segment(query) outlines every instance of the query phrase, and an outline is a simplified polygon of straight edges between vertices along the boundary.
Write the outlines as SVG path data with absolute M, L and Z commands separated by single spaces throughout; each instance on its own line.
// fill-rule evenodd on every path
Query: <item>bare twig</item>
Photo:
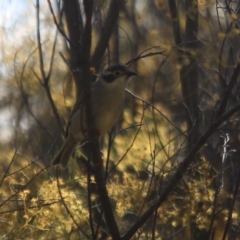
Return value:
M 61 199 L 59 200 L 58 200 L 51 202 L 43 204 L 40 204 L 36 206 L 28 206 L 28 209 L 38 209 L 42 207 L 50 206 L 54 204 L 58 203 L 63 200 Z M 13 209 L 9 210 L 0 212 L 0 214 L 12 213 L 23 210 L 26 208 L 24 207 L 22 208 Z M 49 201 L 49 199 L 47 200 L 40 200 L 43 201 Z M 19 200 L 15 200 L 13 201 L 17 201 Z
M 13 175 L 24 170 L 24 169 L 28 169 L 27 168 L 34 165 L 37 161 L 38 160 L 34 161 L 33 161 L 25 166 L 17 170 L 10 173 L 8 173 L 6 177 L 12 176 Z M 22 156 L 21 154 L 17 152 L 16 154 Z
M 9 201 L 11 201 L 9 200 L 16 196 L 24 189 L 41 173 L 46 170 L 46 168 L 42 168 L 39 172 L 35 173 L 35 175 L 24 185 L 23 185 L 21 189 L 17 191 L 8 198 L 5 200 L 0 204 L 0 208 Z
M 4 180 L 8 175 L 9 177 L 9 171 L 11 166 L 15 159 L 16 153 L 17 155 L 17 149 L 16 151 L 15 149 L 14 154 L 11 161 L 8 165 L 7 169 L 6 169 L 0 182 L 0 187 L 1 187 Z
M 183 161 L 180 164 L 174 175 L 168 181 L 167 185 L 162 190 L 157 201 L 132 225 L 122 238 L 122 240 L 127 240 L 131 238 L 136 232 L 152 215 L 157 207 L 158 208 L 166 199 L 172 190 L 180 180 L 190 164 L 193 160 L 196 155 L 206 142 L 212 135 L 217 129 L 217 128 L 232 116 L 240 110 L 240 104 L 237 105 L 237 106 L 233 108 L 217 120 L 211 124 L 207 130 L 200 136 L 196 142 L 189 151 L 187 155 Z
M 228 213 L 228 219 L 227 219 L 225 228 L 224 233 L 222 239 L 223 240 L 225 240 L 230 227 L 232 223 L 232 214 L 234 210 L 235 201 L 237 200 L 240 183 L 240 172 L 239 170 L 237 179 L 236 183 L 235 188 L 233 195 Z
M 223 76 L 222 69 L 221 71 L 222 67 L 221 68 L 222 64 L 222 59 L 224 51 L 224 47 L 227 41 L 227 37 L 229 32 L 231 31 L 232 27 L 232 23 L 228 26 L 228 30 L 227 28 L 225 35 L 226 35 L 224 38 L 223 42 L 222 42 L 219 54 L 218 68 L 219 70 L 219 81 L 223 88 L 225 89 L 227 84 L 226 80 Z
M 237 64 L 235 68 L 229 83 L 227 86 L 226 90 L 225 90 L 222 99 L 221 97 L 221 101 L 216 117 L 216 119 L 220 117 L 224 112 L 226 109 L 227 104 L 230 97 L 233 89 L 237 82 L 239 74 L 240 74 L 240 57 L 238 57 Z
M 137 132 L 136 132 L 130 145 L 126 150 L 124 154 L 122 156 L 114 166 L 108 173 L 108 174 L 112 172 L 121 162 L 126 156 L 133 146 L 135 142 L 140 131 L 143 124 L 142 124 L 144 116 L 144 114 L 146 109 L 143 105 L 143 109 L 141 118 L 138 129 L 137 128 Z
M 156 72 L 154 82 L 152 88 L 152 97 L 151 102 L 154 103 L 154 96 L 155 88 L 157 81 L 157 77 L 161 68 L 164 64 L 168 58 L 167 56 L 166 58 L 164 58 L 162 62 L 161 61 L 159 68 L 158 66 L 158 71 Z M 164 144 L 163 144 L 161 139 L 159 135 L 159 131 L 156 131 L 157 133 L 158 138 L 160 145 L 164 152 L 167 157 L 168 159 L 169 157 L 165 149 Z M 155 110 L 152 106 L 152 116 L 154 125 L 156 130 L 158 129 L 157 124 L 157 122 L 155 116 Z M 153 103 L 152 105 L 154 105 Z
M 38 49 L 34 49 L 34 51 L 29 55 L 27 59 L 24 63 L 22 68 L 20 76 L 19 83 L 18 83 L 17 79 L 17 75 L 15 67 L 16 65 L 15 63 L 17 54 L 15 55 L 14 62 L 14 72 L 17 83 L 20 89 L 21 94 L 23 101 L 24 104 L 27 109 L 27 110 L 31 117 L 32 117 L 42 130 L 44 130 L 47 134 L 53 138 L 52 134 L 47 130 L 47 128 L 42 125 L 42 124 L 33 113 L 28 103 L 27 95 L 23 87 L 22 81 L 23 83 L 23 78 L 27 64 L 31 57 L 35 52 Z
M 227 134 L 224 138 L 223 151 L 222 159 L 222 163 L 221 170 L 218 182 L 218 186 L 217 186 L 215 194 L 213 203 L 213 207 L 211 221 L 209 225 L 208 234 L 208 238 L 211 239 L 212 230 L 213 230 L 214 223 L 216 216 L 216 210 L 218 205 L 218 201 L 220 194 L 221 191 L 223 187 L 223 179 L 224 175 L 225 163 L 227 155 L 227 145 L 229 141 L 229 137 Z
M 87 235 L 78 224 L 75 219 L 68 207 L 65 201 L 64 200 L 64 196 L 63 198 L 62 194 L 59 181 L 59 167 L 56 168 L 56 172 L 57 186 L 59 195 L 64 206 L 67 212 L 80 232 L 88 239 L 89 239 L 89 235 L 88 237 Z
M 164 51 L 159 51 L 157 52 L 156 52 L 145 54 L 142 53 L 138 55 L 140 56 L 136 56 L 138 57 L 132 59 L 125 64 L 130 66 L 134 63 L 143 58 L 145 58 L 157 55 L 162 55 L 166 57 L 169 56 L 165 54 Z M 149 50 L 153 48 L 157 48 L 155 47 L 153 47 L 149 49 L 144 51 L 144 52 Z
M 112 139 L 112 131 L 111 131 L 108 136 L 108 144 L 107 155 L 106 160 L 105 175 L 105 179 L 107 179 L 109 168 L 110 154 L 113 142 Z
M 62 134 L 64 137 L 65 131 L 63 125 L 62 125 L 60 117 L 58 113 L 57 108 L 53 100 L 51 92 L 49 86 L 49 82 L 51 74 L 53 61 L 53 57 L 54 55 L 56 42 L 57 38 L 57 34 L 56 33 L 55 40 L 53 46 L 51 57 L 50 65 L 48 74 L 45 73 L 44 66 L 43 61 L 44 63 L 43 57 L 41 39 L 40 28 L 39 11 L 40 13 L 39 4 L 39 0 L 36 0 L 36 5 L 37 13 L 36 11 L 37 17 L 37 37 L 38 49 L 40 65 L 40 69 L 42 80 L 38 77 L 36 73 L 34 74 L 41 83 L 44 88 L 48 99 L 54 115 L 56 119 Z
M 102 25 L 102 30 L 98 41 L 94 52 L 91 61 L 91 65 L 94 66 L 97 71 L 99 67 L 101 62 L 102 57 L 103 57 L 109 42 L 110 37 L 113 31 L 115 25 L 116 25 L 120 9 L 125 2 L 124 0 L 111 0 L 105 21 L 103 27 Z
M 152 104 L 151 103 L 136 95 L 129 90 L 127 89 L 124 90 L 127 92 L 135 98 L 140 100 L 150 106 L 155 110 L 168 122 L 184 136 L 186 136 L 185 133 L 184 134 L 180 128 L 179 128 L 169 119 L 158 109 Z
M 53 9 L 52 5 L 50 0 L 47 0 L 49 5 L 49 8 L 53 18 L 53 20 L 58 30 L 67 41 L 73 48 L 76 48 L 73 43 L 68 37 L 64 31 L 58 23 Z

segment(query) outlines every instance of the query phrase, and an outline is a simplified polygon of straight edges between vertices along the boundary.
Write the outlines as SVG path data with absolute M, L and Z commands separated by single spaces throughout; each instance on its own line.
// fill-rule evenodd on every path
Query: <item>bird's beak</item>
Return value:
M 137 74 L 137 76 L 141 75 L 139 73 L 132 71 L 128 71 L 127 75 L 129 76 L 127 77 L 136 76 Z

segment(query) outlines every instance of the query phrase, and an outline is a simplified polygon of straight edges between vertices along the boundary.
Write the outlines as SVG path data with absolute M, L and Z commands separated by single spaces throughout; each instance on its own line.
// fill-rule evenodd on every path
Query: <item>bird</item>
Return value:
M 134 76 L 139 75 L 137 72 L 131 71 L 128 66 L 120 63 L 110 66 L 98 76 L 97 80 L 91 85 L 91 106 L 92 116 L 94 121 L 93 125 L 98 134 L 98 137 L 101 137 L 111 130 L 121 115 L 124 101 L 124 93 L 130 78 Z M 88 139 L 86 139 L 87 122 L 84 106 L 84 104 L 80 104 L 77 110 L 70 117 L 66 130 L 65 140 L 62 146 L 50 164 L 53 166 L 61 165 L 62 169 L 67 167 L 72 154 L 75 148 L 79 142 L 83 142 Z

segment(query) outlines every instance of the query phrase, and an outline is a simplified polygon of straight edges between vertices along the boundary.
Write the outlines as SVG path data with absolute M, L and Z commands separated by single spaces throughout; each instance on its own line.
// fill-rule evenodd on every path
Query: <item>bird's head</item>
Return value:
M 133 76 L 139 75 L 137 72 L 131 71 L 129 67 L 125 65 L 121 64 L 115 64 L 109 67 L 101 74 L 101 78 L 107 83 L 119 82 L 119 80 L 123 80 L 123 81 L 127 82 L 128 79 Z

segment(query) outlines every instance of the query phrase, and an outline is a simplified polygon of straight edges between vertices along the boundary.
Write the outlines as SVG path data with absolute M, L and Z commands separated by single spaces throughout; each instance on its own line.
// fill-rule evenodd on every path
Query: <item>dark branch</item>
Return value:
M 99 67 L 101 63 L 101 60 L 103 57 L 109 42 L 109 40 L 113 31 L 114 28 L 117 23 L 119 12 L 121 8 L 125 2 L 124 0 L 111 0 L 111 1 L 107 14 L 100 36 L 100 37 L 96 46 L 94 53 L 92 57 L 91 64 L 93 66 L 98 70 Z
M 231 110 L 217 120 L 213 123 L 211 125 L 205 132 L 202 136 L 198 138 L 196 142 L 190 150 L 188 154 L 183 161 L 182 161 L 177 170 L 170 180 L 168 180 L 168 182 L 166 186 L 159 195 L 158 199 L 130 228 L 127 232 L 122 238 L 122 240 L 126 240 L 131 239 L 131 238 L 137 231 L 152 215 L 154 213 L 155 209 L 160 207 L 162 203 L 166 200 L 168 196 L 176 185 L 180 180 L 190 164 L 194 159 L 196 155 L 199 151 L 204 145 L 211 136 L 218 128 L 222 124 L 227 120 L 233 115 L 240 110 L 240 104 L 239 104 Z

